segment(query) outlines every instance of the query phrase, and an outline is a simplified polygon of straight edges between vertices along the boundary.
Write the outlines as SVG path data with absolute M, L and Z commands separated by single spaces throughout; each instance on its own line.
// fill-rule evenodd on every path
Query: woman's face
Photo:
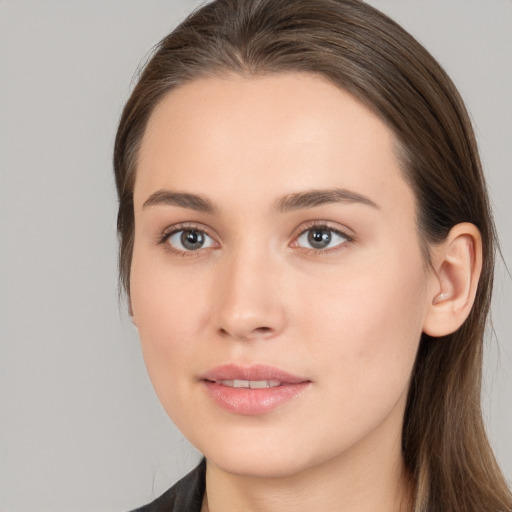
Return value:
M 358 453 L 399 452 L 401 427 L 409 381 L 424 321 L 431 280 L 423 263 L 415 215 L 415 197 L 400 172 L 391 131 L 369 110 L 350 95 L 314 75 L 291 73 L 259 77 L 202 78 L 166 95 L 151 117 L 140 149 L 134 193 L 135 237 L 131 274 L 131 302 L 147 368 L 163 407 L 187 438 L 216 465 L 232 473 L 265 476 L 289 475 L 328 461 L 352 457 Z

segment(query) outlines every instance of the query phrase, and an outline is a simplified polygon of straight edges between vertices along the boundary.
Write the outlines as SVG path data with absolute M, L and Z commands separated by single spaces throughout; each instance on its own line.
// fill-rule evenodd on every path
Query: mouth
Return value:
M 235 388 L 239 388 L 260 389 L 280 386 L 281 382 L 277 380 L 249 380 L 236 379 L 232 380 L 226 380 L 214 381 L 218 384 L 229 387 Z
M 214 368 L 200 377 L 208 396 L 215 404 L 228 411 L 235 414 L 247 416 L 261 415 L 269 412 L 302 395 L 305 390 L 310 387 L 311 383 L 309 379 L 291 374 L 277 368 L 263 365 L 245 366 L 234 365 L 230 364 Z
M 247 366 L 235 364 L 225 364 L 212 369 L 199 376 L 200 380 L 205 380 L 222 384 L 231 387 L 251 387 L 251 383 L 255 384 L 255 388 L 262 387 L 274 387 L 285 384 L 298 384 L 309 380 L 308 378 L 292 374 L 276 367 L 259 364 Z

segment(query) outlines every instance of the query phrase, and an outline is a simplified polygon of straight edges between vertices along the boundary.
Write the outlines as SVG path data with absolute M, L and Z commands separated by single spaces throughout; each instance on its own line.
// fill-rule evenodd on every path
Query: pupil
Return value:
M 184 247 L 191 250 L 199 249 L 204 243 L 204 234 L 198 231 L 192 230 L 184 231 L 181 236 L 181 241 Z
M 308 236 L 308 240 L 311 245 L 315 248 L 319 249 L 324 248 L 330 244 L 331 238 L 331 234 L 329 230 L 322 230 L 316 229 L 318 230 L 310 231 Z

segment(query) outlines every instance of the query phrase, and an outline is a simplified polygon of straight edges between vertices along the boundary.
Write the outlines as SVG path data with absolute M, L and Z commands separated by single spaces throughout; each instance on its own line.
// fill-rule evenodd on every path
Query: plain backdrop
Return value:
M 135 70 L 153 46 L 199 2 L 182 0 L 0 0 L 0 512 L 122 512 L 153 499 L 195 464 L 199 457 L 167 418 L 154 395 L 142 361 L 135 330 L 127 318 L 125 304 L 119 306 L 117 297 L 115 213 L 116 203 L 111 166 L 111 155 L 117 120 L 133 83 Z M 475 125 L 501 239 L 504 259 L 512 269 L 512 1 L 506 0 L 374 0 L 370 2 L 400 22 L 434 54 L 452 77 L 466 101 Z M 486 348 L 484 407 L 491 440 L 509 481 L 512 476 L 512 279 L 499 264 L 493 310 L 495 334 L 489 333 Z

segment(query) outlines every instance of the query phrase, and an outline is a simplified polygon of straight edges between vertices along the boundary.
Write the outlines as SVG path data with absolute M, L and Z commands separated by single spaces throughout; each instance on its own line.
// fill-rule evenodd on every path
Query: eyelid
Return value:
M 299 249 L 303 252 L 317 254 L 323 254 L 333 252 L 342 249 L 346 244 L 354 242 L 353 231 L 345 226 L 341 227 L 339 224 L 324 220 L 313 220 L 300 225 L 294 232 L 292 241 L 288 246 Z M 158 235 L 157 244 L 164 245 L 166 250 L 182 256 L 198 256 L 206 250 L 220 247 L 220 244 L 210 228 L 201 223 L 191 222 L 181 222 L 167 227 L 162 233 Z M 215 247 L 200 248 L 194 251 L 185 251 L 177 249 L 167 243 L 169 237 L 178 232 L 186 230 L 196 230 L 202 232 L 214 241 Z M 329 230 L 340 235 L 347 240 L 331 248 L 321 249 L 298 247 L 297 244 L 298 238 L 306 232 L 315 228 Z
M 354 242 L 354 237 L 352 230 L 344 226 L 343 227 L 330 221 L 320 220 L 313 220 L 303 224 L 296 230 L 290 247 L 296 248 L 308 253 L 317 254 L 324 254 L 340 250 L 350 243 Z M 299 247 L 297 244 L 299 237 L 313 229 L 323 229 L 331 231 L 340 235 L 347 240 L 331 248 L 324 249 L 320 249 Z
M 164 245 L 165 249 L 174 254 L 182 256 L 197 256 L 206 250 L 219 247 L 220 246 L 216 236 L 212 234 L 212 230 L 203 224 L 192 222 L 181 222 L 167 227 L 164 231 L 159 234 L 156 243 L 159 245 Z M 171 236 L 181 231 L 188 231 L 186 230 L 197 231 L 203 233 L 211 239 L 212 239 L 215 245 L 214 247 L 199 248 L 199 249 L 191 251 L 180 250 L 167 243 Z

